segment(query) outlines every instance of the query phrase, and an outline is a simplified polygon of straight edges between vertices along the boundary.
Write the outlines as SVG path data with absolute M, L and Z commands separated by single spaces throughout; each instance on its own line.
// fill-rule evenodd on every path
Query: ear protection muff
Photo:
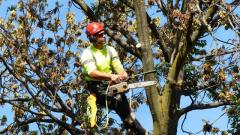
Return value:
M 97 42 L 97 38 L 95 36 L 91 35 L 88 36 L 90 42 Z

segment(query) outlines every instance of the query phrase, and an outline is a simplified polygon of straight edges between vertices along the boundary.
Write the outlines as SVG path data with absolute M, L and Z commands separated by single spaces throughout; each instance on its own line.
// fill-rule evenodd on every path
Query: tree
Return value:
M 214 32 L 224 26 L 227 29 L 232 29 L 239 36 L 238 15 L 233 12 L 239 2 L 235 1 L 228 3 L 216 0 L 210 1 L 169 1 L 165 2 L 160 0 L 156 1 L 148 0 L 148 7 L 158 6 L 157 10 L 163 14 L 163 17 L 167 17 L 167 22 L 162 26 L 159 25 L 159 16 L 152 18 L 143 8 L 140 0 L 132 1 L 118 0 L 120 1 L 100 1 L 95 9 L 95 14 L 90 9 L 86 10 L 87 5 L 78 0 L 74 0 L 82 8 L 89 19 L 103 21 L 109 29 L 108 34 L 122 47 L 129 50 L 128 46 L 133 46 L 133 50 L 127 52 L 131 53 L 143 61 L 144 71 L 152 69 L 153 61 L 151 58 L 151 49 L 155 48 L 157 52 L 155 55 L 158 63 L 163 62 L 156 66 L 158 73 L 157 79 L 161 77 L 160 81 L 165 83 L 159 92 L 156 88 L 148 88 L 147 93 L 148 102 L 152 113 L 154 128 L 154 134 L 176 134 L 178 121 L 181 116 L 191 111 L 201 109 L 207 109 L 222 106 L 232 105 L 234 113 L 228 115 L 238 119 L 239 115 L 237 112 L 238 108 L 234 105 L 239 102 L 239 84 L 239 71 L 238 60 L 234 59 L 239 52 L 238 42 L 233 39 L 227 40 L 232 42 L 225 42 L 214 37 Z M 203 37 L 208 35 L 213 37 L 223 45 L 208 51 L 206 41 Z M 179 108 L 182 95 L 188 96 L 193 101 L 187 108 Z M 130 45 L 125 45 L 124 41 L 120 42 L 118 37 L 112 35 L 110 30 L 118 32 Z M 143 44 L 141 50 L 141 57 L 138 52 L 134 53 L 138 49 L 134 48 L 138 41 Z M 202 94 L 213 102 L 205 104 L 199 99 Z M 145 76 L 145 80 L 153 80 L 154 75 Z M 209 132 L 216 128 L 203 128 L 204 132 Z M 138 27 L 137 32 L 131 28 L 136 28 L 136 23 Z M 146 32 L 149 28 L 150 36 Z M 147 27 L 145 23 L 146 19 L 148 23 Z M 135 22 L 135 12 L 137 20 Z M 166 69 L 165 73 L 163 69 Z
M 57 2 L 54 6 L 48 6 L 49 1 L 35 1 L 37 0 L 25 1 L 20 0 L 6 8 L 6 18 L 1 18 L 0 29 L 0 44 L 1 52 L 0 56 L 1 72 L 0 70 L 1 85 L 0 89 L 1 93 L 1 98 L 0 102 L 3 107 L 11 107 L 14 113 L 13 121 L 11 123 L 11 117 L 1 116 L 1 123 L 2 127 L 0 133 L 24 133 L 30 130 L 34 135 L 36 132 L 30 128 L 32 123 L 35 123 L 38 133 L 45 134 L 50 133 L 60 134 L 66 132 L 73 134 L 81 134 L 85 125 L 86 111 L 86 102 L 83 100 L 86 95 L 82 89 L 83 83 L 81 79 L 81 73 L 78 67 L 81 66 L 79 62 L 79 52 L 72 52 L 78 47 L 75 45 L 82 41 L 77 37 L 81 35 L 80 27 L 82 27 L 81 23 L 76 24 L 74 14 L 70 12 L 66 13 L 66 17 L 61 19 L 60 9 L 63 5 Z M 6 4 L 10 4 L 6 1 L 2 1 L 1 9 Z M 71 2 L 65 8 L 70 8 Z
M 239 91 L 239 39 L 235 38 L 225 41 L 214 36 L 214 32 L 223 29 L 235 32 L 239 37 L 239 15 L 235 13 L 236 8 L 240 3 L 236 0 L 227 3 L 221 0 L 197 1 L 178 1 L 147 0 L 147 9 L 145 9 L 143 1 L 137 0 L 132 1 L 122 0 L 111 1 L 107 0 L 102 0 L 90 5 L 81 0 L 65 1 L 61 3 L 57 2 L 52 8 L 46 0 L 38 1 L 34 0 L 28 1 L 19 0 L 17 4 L 9 7 L 6 12 L 6 18 L 0 19 L 0 91 L 1 95 L 0 102 L 2 106 L 11 106 L 14 113 L 14 122 L 9 124 L 7 116 L 1 116 L 1 124 L 6 127 L 0 133 L 18 133 L 30 131 L 29 125 L 35 122 L 40 133 L 44 134 L 52 132 L 58 134 L 64 132 L 73 134 L 88 133 L 86 112 L 87 108 L 85 100 L 87 95 L 83 86 L 81 67 L 79 57 L 82 48 L 90 44 L 82 39 L 82 30 L 89 21 L 98 21 L 104 23 L 109 40 L 109 44 L 115 46 L 119 49 L 121 60 L 125 63 L 125 67 L 130 75 L 144 75 L 144 80 L 158 80 L 158 87 L 152 87 L 146 88 L 147 101 L 153 118 L 154 134 L 159 135 L 169 134 L 176 135 L 179 118 L 194 110 L 214 108 L 224 106 L 232 125 L 228 132 L 239 133 Z M 74 14 L 69 10 L 74 6 L 79 7 L 78 11 L 83 11 L 87 18 L 76 23 Z M 190 105 L 184 108 L 179 107 L 183 95 L 189 97 L 192 101 Z M 221 132 L 207 122 L 203 128 L 203 132 Z M 220 45 L 210 48 L 205 38 L 207 36 L 213 37 L 215 43 Z M 136 107 L 143 99 L 136 96 L 134 103 Z M 66 18 L 62 18 L 62 9 L 68 9 Z M 143 80 L 143 76 L 136 76 L 134 81 Z M 103 124 L 104 117 L 99 117 L 99 124 Z M 167 22 L 160 23 L 165 17 Z M 98 132 L 106 132 L 100 128 Z M 142 45 L 139 49 L 138 42 Z M 68 2 L 67 7 L 63 5 Z M 207 99 L 208 103 L 203 101 Z

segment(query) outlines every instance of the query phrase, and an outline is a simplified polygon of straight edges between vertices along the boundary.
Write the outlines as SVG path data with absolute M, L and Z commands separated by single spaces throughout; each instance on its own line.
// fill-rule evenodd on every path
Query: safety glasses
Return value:
M 102 31 L 98 33 L 94 36 L 99 37 L 103 37 L 105 33 L 106 32 Z

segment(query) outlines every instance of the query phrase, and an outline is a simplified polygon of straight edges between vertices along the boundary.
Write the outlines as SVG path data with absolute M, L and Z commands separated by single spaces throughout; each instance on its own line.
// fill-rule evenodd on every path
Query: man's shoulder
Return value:
M 91 50 L 89 45 L 88 47 L 83 50 L 82 55 L 83 56 L 87 55 L 91 55 Z
M 110 53 L 115 53 L 116 51 L 116 49 L 112 46 L 107 45 L 107 48 Z
M 91 46 L 86 47 L 83 51 L 84 52 L 91 52 L 92 50 Z
M 116 49 L 112 46 L 107 45 L 105 46 L 109 49 L 114 49 L 114 50 Z
M 108 52 L 110 53 L 111 57 L 113 57 L 117 55 L 117 53 L 116 49 L 112 46 L 108 46 Z

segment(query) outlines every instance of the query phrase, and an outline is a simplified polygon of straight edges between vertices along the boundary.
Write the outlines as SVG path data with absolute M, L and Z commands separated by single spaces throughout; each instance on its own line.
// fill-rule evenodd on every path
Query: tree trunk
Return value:
M 168 83 L 169 84 L 166 84 L 163 90 L 163 93 L 160 99 L 160 105 L 159 107 L 160 111 L 159 115 L 160 119 L 160 126 L 159 131 L 160 129 L 160 134 L 158 135 L 176 135 L 177 131 L 177 127 L 179 118 L 179 116 L 177 112 L 177 108 L 179 107 L 180 99 L 179 95 L 175 92 L 174 93 L 173 85 Z
M 175 91 L 173 94 L 173 88 L 171 84 L 167 84 L 164 88 L 163 95 L 160 96 L 156 86 L 147 87 L 146 90 L 147 97 L 149 105 L 153 120 L 153 125 L 154 135 L 175 135 L 177 131 L 177 125 L 179 117 L 178 118 L 177 112 L 177 108 L 179 104 L 179 97 Z M 142 59 L 144 70 L 145 72 L 154 70 L 153 58 L 152 51 L 149 38 L 150 37 L 149 32 L 149 28 L 148 26 L 145 7 L 144 0 L 135 0 L 134 2 L 137 21 L 137 31 L 140 43 L 141 43 Z M 145 76 L 145 80 L 157 80 L 154 74 L 148 74 L 146 75 Z

